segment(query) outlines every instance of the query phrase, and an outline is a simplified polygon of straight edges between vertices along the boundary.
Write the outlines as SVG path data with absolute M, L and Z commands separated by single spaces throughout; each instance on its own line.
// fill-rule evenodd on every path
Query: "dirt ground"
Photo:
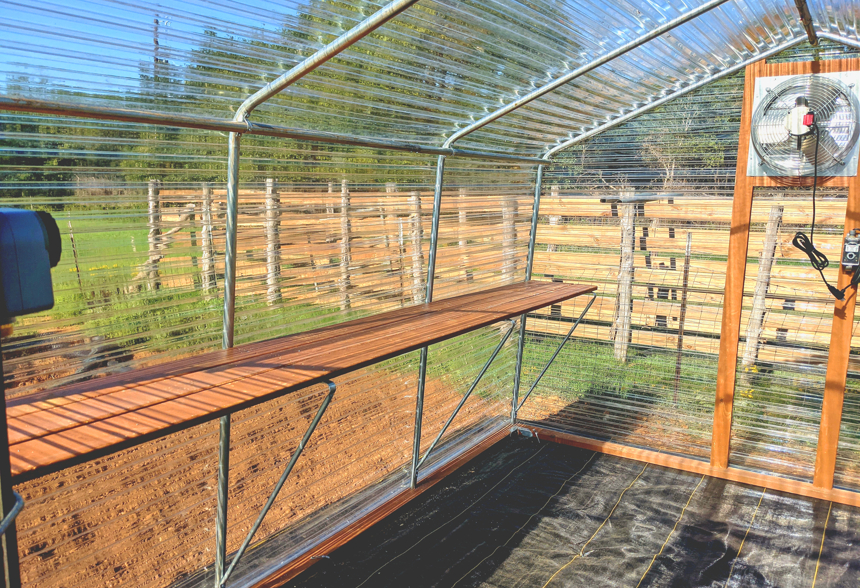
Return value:
M 26 585 L 41 587 L 169 586 L 211 564 L 214 558 L 218 424 L 214 421 L 17 487 L 27 503 L 18 521 L 22 576 Z M 297 523 L 320 508 L 362 489 L 401 468 L 410 460 L 415 402 L 415 375 L 377 370 L 351 375 L 349 381 L 340 384 L 334 400 L 255 538 L 260 539 Z M 234 415 L 231 437 L 228 551 L 237 550 L 327 391 L 322 386 L 301 391 Z M 427 383 L 422 444 L 428 447 L 463 393 L 439 380 Z M 498 404 L 472 396 L 451 427 L 452 432 L 471 426 L 489 413 L 500 414 Z

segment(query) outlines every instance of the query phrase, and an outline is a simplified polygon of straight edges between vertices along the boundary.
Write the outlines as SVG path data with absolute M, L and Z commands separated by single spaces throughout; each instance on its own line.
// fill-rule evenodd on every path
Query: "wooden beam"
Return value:
M 746 270 L 753 195 L 753 184 L 747 174 L 747 166 L 755 75 L 760 62 L 747 67 L 741 118 L 740 135 L 736 172 L 736 181 L 734 193 L 721 327 L 721 332 L 711 450 L 711 466 L 721 468 L 728 467 L 733 405 L 741 321 L 745 275 Z
M 856 289 L 849 289 L 846 293 L 845 300 L 835 302 L 828 360 L 813 483 L 816 487 L 828 489 L 833 487 L 835 468 L 842 414 L 844 393 L 846 385 L 857 294 Z M 851 229 L 860 228 L 860 184 L 855 176 L 849 188 L 843 238 Z M 843 289 L 849 284 L 853 274 L 846 272 L 840 264 L 837 287 Z
M 660 466 L 712 477 L 817 499 L 826 500 L 852 506 L 860 506 L 860 493 L 845 490 L 820 488 L 810 483 L 740 469 L 715 467 L 704 461 L 603 441 L 520 423 L 520 425 L 535 432 L 540 440 L 554 442 Z

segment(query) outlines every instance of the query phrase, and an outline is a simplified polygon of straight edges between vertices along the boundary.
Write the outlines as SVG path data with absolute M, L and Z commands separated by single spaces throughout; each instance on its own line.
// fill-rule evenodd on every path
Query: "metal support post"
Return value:
M 0 533 L 0 546 L 2 553 L 3 578 L 6 588 L 19 588 L 21 584 L 17 535 L 17 531 L 14 522 L 16 516 L 23 506 L 23 500 L 13 489 L 9 451 L 3 367 L 2 360 L 2 349 L 0 349 L 0 390 L 3 394 L 0 398 L 0 422 L 3 426 L 0 430 L 0 513 L 3 517 Z
M 428 274 L 425 297 L 425 303 L 432 303 L 435 272 L 436 252 L 438 241 L 438 233 L 444 172 L 445 156 L 439 155 L 437 162 L 436 178 L 435 182 L 431 238 L 428 267 Z M 429 348 L 425 347 L 421 349 L 414 430 L 412 466 L 410 477 L 410 487 L 414 490 L 417 486 L 417 479 L 419 463 L 424 394 L 425 390 L 427 360 Z
M 540 202 L 544 166 L 540 165 L 537 169 L 531 225 L 526 269 L 525 282 L 530 282 L 533 266 Z M 520 318 L 520 328 L 515 370 L 511 412 L 511 425 L 516 423 L 518 408 L 518 399 L 521 382 L 522 364 L 524 349 L 526 323 L 527 315 L 523 314 Z
M 427 459 L 432 452 L 451 423 L 457 415 L 469 397 L 483 377 L 498 354 L 511 335 L 516 325 L 516 320 L 510 319 L 511 326 L 501 340 L 475 379 L 472 384 L 455 409 L 425 454 L 418 463 L 416 469 L 420 467 Z
M 336 391 L 336 383 L 327 380 L 329 391 L 319 408 L 315 416 L 298 445 L 285 469 L 256 520 L 220 581 L 218 586 L 224 586 L 241 558 L 247 549 L 290 474 L 295 465 L 333 398 Z
M 560 344 L 527 393 L 517 408 L 517 412 L 522 406 L 541 380 L 562 349 L 593 304 L 596 300 L 597 296 L 593 295 L 579 317 L 569 331 Z

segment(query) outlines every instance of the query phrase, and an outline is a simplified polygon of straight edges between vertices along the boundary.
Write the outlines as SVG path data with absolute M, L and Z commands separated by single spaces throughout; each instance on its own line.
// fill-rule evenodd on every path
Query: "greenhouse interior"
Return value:
M 0 13 L 0 313 L 5 427 L 0 428 L 0 563 L 6 588 L 203 587 L 844 587 L 860 585 L 860 335 L 853 326 L 860 271 L 860 5 L 850 0 L 200 0 L 177 2 L 106 0 L 1 0 Z

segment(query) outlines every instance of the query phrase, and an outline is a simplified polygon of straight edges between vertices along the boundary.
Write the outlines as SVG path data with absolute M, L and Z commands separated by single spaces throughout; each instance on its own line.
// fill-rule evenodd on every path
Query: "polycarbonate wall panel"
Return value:
M 220 348 L 224 279 L 226 138 L 218 134 L 56 118 L 3 115 L 7 130 L 2 146 L 3 205 L 49 210 L 59 222 L 64 246 L 62 262 L 53 270 L 56 304 L 52 310 L 19 319 L 3 350 L 9 398 L 49 400 L 63 395 L 63 385 Z M 242 149 L 237 257 L 236 344 L 276 337 L 424 301 L 428 268 L 436 158 L 345 149 L 245 136 Z M 21 533 L 25 575 L 40 586 L 63 585 L 64 578 L 85 574 L 95 586 L 121 581 L 126 585 L 209 584 L 215 545 L 213 519 L 195 519 L 193 533 L 172 519 L 114 529 L 98 510 L 115 499 L 122 513 L 133 474 L 139 490 L 130 503 L 145 512 L 188 513 L 199 507 L 211 518 L 218 434 L 209 433 L 193 441 L 192 457 L 174 455 L 191 447 L 180 434 L 143 446 L 154 480 L 128 472 L 132 450 L 98 462 L 112 472 L 104 484 L 105 497 L 89 502 L 88 490 L 102 471 L 90 464 L 64 473 L 63 495 L 42 504 L 39 487 L 59 478 L 51 475 L 24 486 L 29 511 L 39 513 L 39 531 Z M 337 379 L 340 391 L 256 540 L 279 537 L 238 569 L 243 578 L 269 573 L 316 539 L 327 537 L 401 490 L 410 463 L 418 369 L 416 352 Z M 535 169 L 448 160 L 441 215 L 436 298 L 473 292 L 523 279 Z M 236 549 L 322 398 L 315 387 L 240 413 L 233 418 L 229 550 Z M 426 450 L 510 324 L 502 323 L 430 348 L 422 448 Z M 423 469 L 425 476 L 497 429 L 508 419 L 517 337 L 514 333 Z M 74 503 L 92 539 L 75 541 L 53 531 L 66 525 L 66 504 Z M 203 472 L 194 492 L 170 491 L 169 508 L 160 490 Z M 163 536 L 165 552 L 145 550 L 146 540 Z M 137 549 L 125 567 L 117 562 Z
M 459 2 L 421 1 L 259 108 L 256 120 L 304 129 L 439 145 L 456 130 L 701 5 L 658 6 L 642 2 L 624 6 L 595 2 L 548 2 L 510 4 L 493 0 Z M 104 0 L 84 5 L 6 2 L 0 68 L 2 93 L 15 96 L 230 118 L 243 99 L 380 8 L 383 2 L 332 3 L 321 0 L 283 3 L 195 2 L 172 6 Z M 783 0 L 777 3 L 732 1 L 709 12 L 563 88 L 463 141 L 463 145 L 538 155 L 561 139 L 586 129 L 804 33 L 793 3 Z M 836 19 L 845 20 L 847 13 L 840 7 Z
M 545 176 L 534 278 L 598 284 L 599 298 L 521 413 L 524 418 L 573 433 L 703 459 L 709 456 L 727 246 L 729 233 L 743 79 L 737 75 L 675 102 L 570 150 Z M 585 305 L 583 299 L 537 314 L 529 319 L 524 382 L 528 387 L 548 355 Z
M 730 463 L 734 466 L 812 482 L 833 313 L 833 299 L 816 270 L 811 267 L 807 257 L 790 243 L 798 230 L 809 234 L 812 204 L 810 189 L 775 190 L 758 188 L 754 193 L 748 260 L 744 293 L 733 418 Z M 846 190 L 820 189 L 817 193 L 815 246 L 834 260 L 839 257 L 846 202 Z M 835 261 L 824 272 L 828 280 L 836 284 L 838 268 Z

